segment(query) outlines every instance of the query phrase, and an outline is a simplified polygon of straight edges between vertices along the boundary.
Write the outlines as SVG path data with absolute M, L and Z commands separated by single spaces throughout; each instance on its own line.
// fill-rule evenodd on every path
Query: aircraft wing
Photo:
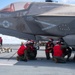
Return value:
M 33 35 L 27 34 L 13 30 L 9 29 L 0 28 L 0 33 L 5 35 L 14 36 L 18 38 L 27 40 L 30 39 L 36 40 L 35 36 Z

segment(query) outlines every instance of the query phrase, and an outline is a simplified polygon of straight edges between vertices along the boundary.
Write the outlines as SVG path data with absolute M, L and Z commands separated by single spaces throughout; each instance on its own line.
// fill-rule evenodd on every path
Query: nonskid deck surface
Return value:
M 58 74 L 63 75 L 75 75 L 75 63 L 72 59 L 74 55 L 74 53 L 72 53 L 71 57 L 69 62 L 65 63 L 55 63 L 52 59 L 50 60 L 46 60 L 44 49 L 44 47 L 41 47 L 40 50 L 37 51 L 37 60 L 30 60 L 27 62 L 21 61 L 17 61 L 16 58 L 17 54 L 15 54 L 11 59 L 11 56 L 17 51 L 16 48 L 17 50 L 19 46 L 15 45 L 17 46 L 13 46 L 13 45 L 9 47 L 13 48 L 12 51 L 13 52 L 5 53 L 1 53 L 0 56 L 0 71 L 1 75 L 6 75 L 4 74 L 9 75 L 9 74 L 13 75 L 11 74 L 15 75 L 19 75 L 23 74 L 30 75 L 56 75 L 56 74 L 60 75 Z

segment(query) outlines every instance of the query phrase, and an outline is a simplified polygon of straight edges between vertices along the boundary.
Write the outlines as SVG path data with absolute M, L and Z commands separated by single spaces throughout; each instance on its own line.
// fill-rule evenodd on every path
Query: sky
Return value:
M 27 40 L 23 40 L 15 37 L 12 37 L 0 34 L 0 35 L 3 39 L 3 43 L 6 44 L 20 44 L 21 42 L 25 42 Z M 17 2 L 45 2 L 45 0 L 0 0 L 0 9 L 1 9 L 10 4 L 10 3 Z M 60 3 L 69 4 L 75 4 L 75 0 L 52 0 L 52 1 Z M 11 41 L 11 39 L 12 39 L 12 40 Z M 14 41 L 15 41 L 15 42 L 14 43 Z
M 26 2 L 45 2 L 45 0 L 0 0 L 0 9 L 1 9 L 10 4 L 10 3 L 23 1 Z M 75 4 L 75 0 L 52 0 L 52 1 L 61 3 L 70 4 Z
M 44 2 L 46 0 L 0 0 L 0 9 L 10 4 L 10 3 L 17 2 Z

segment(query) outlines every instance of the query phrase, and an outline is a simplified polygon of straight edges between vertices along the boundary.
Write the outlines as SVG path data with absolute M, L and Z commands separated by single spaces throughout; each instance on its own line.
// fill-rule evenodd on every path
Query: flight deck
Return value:
M 21 74 L 30 75 L 75 75 L 75 63 L 72 59 L 74 55 L 74 51 L 71 56 L 70 61 L 69 61 L 65 63 L 55 63 L 52 59 L 48 60 L 46 60 L 44 49 L 44 47 L 40 47 L 40 50 L 37 51 L 37 60 L 28 60 L 27 62 L 21 61 L 17 61 L 16 58 L 17 54 L 15 54 L 17 50 L 19 47 L 19 45 L 6 45 L 3 47 L 8 47 L 12 48 L 12 52 L 6 53 L 8 52 L 2 53 L 0 55 L 0 74 L 3 75 L 23 75 Z

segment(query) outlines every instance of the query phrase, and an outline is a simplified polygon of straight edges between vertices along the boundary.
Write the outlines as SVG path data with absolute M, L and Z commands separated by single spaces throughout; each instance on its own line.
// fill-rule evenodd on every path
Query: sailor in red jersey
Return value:
M 47 60 L 51 59 L 50 58 L 50 54 L 51 52 L 53 57 L 53 46 L 54 48 L 53 40 L 52 39 L 48 39 L 50 40 L 46 43 L 46 47 L 45 52 Z
M 17 60 L 21 60 L 26 61 L 28 60 L 27 53 L 27 47 L 22 43 L 20 47 L 17 52 L 18 56 L 17 55 Z
M 53 49 L 54 55 L 53 53 L 53 58 L 55 62 L 66 62 L 63 56 L 63 52 L 61 43 L 58 41 L 57 42 Z
M 2 41 L 3 43 L 2 37 L 0 37 L 0 46 L 2 46 Z

